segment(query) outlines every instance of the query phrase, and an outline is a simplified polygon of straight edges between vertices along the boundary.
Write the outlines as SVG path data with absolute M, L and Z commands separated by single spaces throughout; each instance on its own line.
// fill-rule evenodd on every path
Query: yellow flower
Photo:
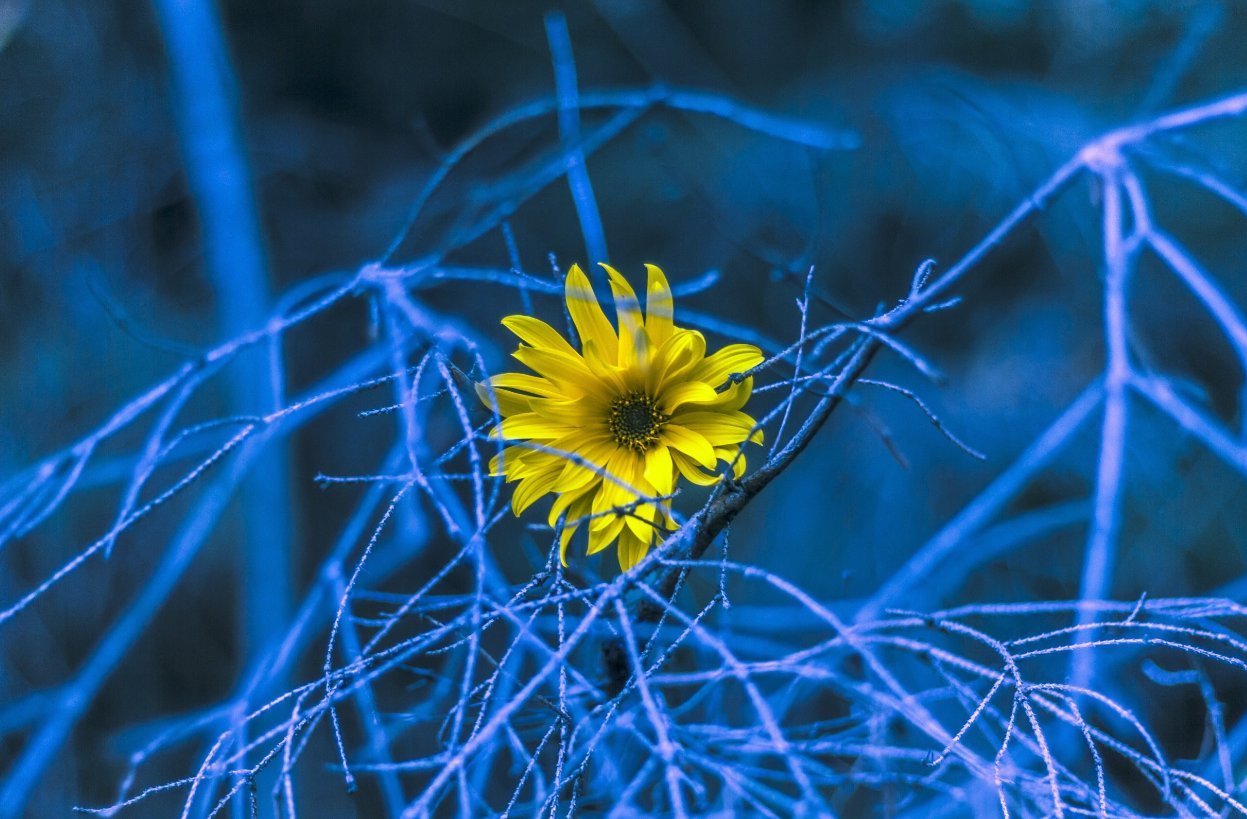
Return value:
M 582 343 L 579 352 L 551 326 L 531 316 L 512 315 L 501 322 L 522 341 L 513 356 L 537 374 L 505 373 L 476 386 L 479 396 L 504 419 L 490 433 L 511 443 L 490 461 L 490 473 L 517 483 L 511 505 L 516 516 L 549 492 L 557 495 L 547 519 L 552 527 L 564 512 L 568 513 L 559 548 L 565 564 L 568 541 L 582 524 L 588 524 L 588 554 L 593 554 L 618 541 L 618 562 L 624 571 L 635 565 L 664 533 L 675 528 L 669 501 L 679 476 L 707 486 L 720 479 L 713 471 L 719 461 L 732 462 L 736 478 L 746 469 L 740 449 L 745 440 L 762 443 L 753 418 L 740 411 L 751 394 L 752 378 L 729 384 L 729 376 L 755 367 L 764 357 L 753 345 L 732 344 L 707 357 L 702 333 L 674 326 L 672 294 L 662 269 L 650 264 L 644 315 L 632 287 L 618 271 L 604 264 L 614 296 L 618 330 L 608 321 L 583 270 L 573 265 L 565 281 L 566 306 Z

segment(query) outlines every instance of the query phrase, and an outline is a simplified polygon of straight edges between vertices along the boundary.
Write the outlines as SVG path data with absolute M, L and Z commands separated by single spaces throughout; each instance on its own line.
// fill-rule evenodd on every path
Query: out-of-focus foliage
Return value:
M 247 816 L 252 783 L 261 816 L 298 804 L 302 816 L 463 814 L 536 813 L 698 815 L 727 810 L 918 816 L 1000 812 L 999 792 L 1014 812 L 1247 813 L 1242 599 L 1247 592 L 1247 451 L 1242 318 L 1247 309 L 1247 120 L 1231 110 L 1193 127 L 1149 127 L 1164 113 L 1247 92 L 1247 7 L 1234 2 L 622 2 L 566 4 L 576 127 L 553 5 L 492 2 L 223 2 L 220 72 L 233 103 L 243 160 L 264 246 L 257 338 L 240 340 L 228 247 L 214 249 L 202 172 L 219 157 L 195 152 L 188 97 L 174 70 L 185 48 L 149 3 L 0 2 L 0 779 L 0 815 L 58 816 L 180 782 L 128 808 L 135 815 L 176 815 L 196 778 L 189 816 L 218 807 Z M 667 557 L 701 558 L 667 608 L 662 566 L 631 586 L 599 555 L 557 571 L 543 515 L 504 520 L 501 489 L 471 460 L 492 420 L 471 402 L 470 380 L 508 368 L 501 315 L 528 311 L 561 323 L 556 272 L 594 259 L 593 209 L 615 266 L 660 262 L 676 287 L 681 318 L 721 343 L 746 340 L 777 356 L 756 378 L 773 468 L 728 515 L 715 496 Z M 951 267 L 1064 166 L 1073 170 L 963 272 Z M 277 470 L 280 500 L 257 502 L 241 471 L 258 457 Z M 141 395 L 159 398 L 136 422 L 96 435 Z M 948 291 L 927 297 L 912 276 L 930 258 L 930 284 L 954 269 Z M 691 516 L 708 496 L 689 490 L 674 505 Z M 536 99 L 540 115 L 492 127 Z M 780 457 L 793 436 L 807 444 L 796 459 Z

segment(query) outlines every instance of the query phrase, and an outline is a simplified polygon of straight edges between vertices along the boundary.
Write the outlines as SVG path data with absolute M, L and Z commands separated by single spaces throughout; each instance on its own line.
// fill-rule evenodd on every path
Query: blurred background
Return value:
M 414 198 L 448 152 L 488 120 L 554 90 L 545 14 L 565 10 L 582 91 L 663 84 L 714 92 L 743 104 L 858 138 L 854 150 L 813 151 L 710 117 L 659 109 L 642 115 L 587 161 L 613 263 L 633 276 L 654 261 L 679 285 L 716 270 L 718 282 L 676 306 L 744 326 L 781 345 L 796 339 L 804 271 L 814 265 L 814 323 L 869 316 L 900 299 L 923 258 L 947 267 L 1089 139 L 1112 127 L 1247 87 L 1247 5 L 1146 0 L 893 0 L 829 2 L 610 0 L 569 4 L 467 0 L 220 2 L 267 263 L 269 305 L 305 282 L 381 259 L 398 236 L 395 265 L 436 251 L 526 163 L 558 146 L 557 120 L 544 116 L 489 138 L 445 181 L 412 231 L 403 230 Z M 206 269 L 200 217 L 179 141 L 174 87 L 158 18 L 147 2 L 0 1 L 0 479 L 81 438 L 130 398 L 230 334 L 228 294 Z M 732 556 L 802 582 L 816 597 L 848 606 L 871 593 L 1049 425 L 1103 368 L 1099 192 L 1084 179 L 986 260 L 957 290 L 961 306 L 919 320 L 904 337 L 947 376 L 937 385 L 885 351 L 871 374 L 915 390 L 955 433 L 988 456 L 977 462 L 953 446 L 902 396 L 861 387 L 810 448 L 734 525 Z M 265 548 L 233 505 L 159 617 L 134 645 L 34 789 L 29 816 L 51 816 L 112 800 L 127 757 L 165 717 L 204 710 L 233 691 L 258 628 L 244 599 L 240 553 Z M 1247 576 L 1247 495 L 1242 478 L 1143 405 L 1131 417 L 1120 555 L 1111 590 L 1119 598 L 1222 594 Z M 150 575 L 190 503 L 177 501 L 43 598 L 0 633 L 0 771 L 16 758 L 38 717 L 37 696 L 71 676 Z M 949 568 L 908 606 L 1076 597 L 1098 441 L 1098 415 L 1001 517 L 1040 513 L 1031 530 L 984 537 L 980 559 Z M 317 487 L 317 473 L 369 474 L 393 439 L 393 424 L 355 418 L 366 402 L 321 415 L 292 434 L 283 464 L 288 585 L 295 597 L 308 585 L 358 496 Z M 1241 429 L 1243 378 L 1230 347 L 1190 294 L 1154 259 L 1141 264 L 1130 293 L 1132 345 L 1139 360 L 1190 385 L 1190 394 L 1228 425 Z M 0 553 L 0 599 L 7 605 L 44 579 L 112 524 L 125 457 L 143 442 L 131 434 L 97 459 L 73 504 Z M 1247 305 L 1243 215 L 1187 183 L 1147 175 L 1156 216 L 1211 270 L 1238 305 Z M 588 258 L 572 200 L 562 179 L 523 203 L 508 221 L 522 270 L 542 278 Z M 288 394 L 295 397 L 372 342 L 367 305 L 352 302 L 285 340 Z M 422 290 L 428 308 L 478 332 L 489 366 L 504 368 L 511 341 L 497 319 L 522 308 L 514 289 L 472 281 Z M 1241 190 L 1247 178 L 1247 128 L 1231 122 L 1165 143 L 1166 157 L 1195 157 Z M 494 230 L 452 252 L 450 264 L 507 269 L 506 237 Z M 525 545 L 498 557 L 511 581 L 522 583 L 545 547 Z M 370 815 L 327 784 L 321 816 Z M 219 417 L 234 400 L 223 386 L 196 405 L 191 418 Z M 150 774 L 153 781 L 187 775 L 195 749 Z M 393 586 L 407 589 L 429 568 L 417 558 Z M 559 321 L 558 300 L 534 295 L 535 313 Z M 611 115 L 585 112 L 586 129 Z M 736 339 L 710 332 L 712 347 Z

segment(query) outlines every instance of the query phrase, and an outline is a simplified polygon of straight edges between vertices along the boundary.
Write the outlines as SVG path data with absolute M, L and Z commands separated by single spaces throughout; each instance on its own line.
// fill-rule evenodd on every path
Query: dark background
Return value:
M 717 316 L 786 344 L 796 337 L 802 276 L 812 263 L 816 288 L 854 318 L 896 302 L 924 257 L 948 266 L 1084 143 L 1108 128 L 1247 87 L 1247 5 L 1136 0 L 1132 2 L 626 2 L 565 5 L 582 90 L 665 83 L 718 92 L 757 108 L 861 135 L 858 150 L 817 154 L 710 118 L 659 110 L 645 116 L 588 161 L 614 264 L 636 277 L 643 262 L 661 263 L 675 284 L 718 269 L 719 284 L 676 305 Z M 204 269 L 197 210 L 188 192 L 161 36 L 149 4 L 0 0 L 0 478 L 74 441 L 191 354 L 221 340 L 219 293 Z M 733 529 L 733 556 L 796 579 L 820 599 L 850 601 L 870 593 L 1028 444 L 1103 369 L 1098 192 L 1084 179 L 965 279 L 960 308 L 919 320 L 905 338 L 948 375 L 935 386 L 885 351 L 871 372 L 916 390 L 956 433 L 989 456 L 980 464 L 953 447 L 902 397 L 862 387 L 799 462 L 752 504 Z M 554 89 L 542 15 L 558 6 L 531 2 L 229 2 L 222 6 L 275 295 L 319 274 L 352 271 L 381 255 L 402 227 L 412 199 L 446 151 L 493 116 Z M 236 552 L 251 547 L 231 516 L 101 695 L 37 790 L 35 816 L 109 802 L 143 726 L 219 702 L 245 665 Z M 1120 559 L 1111 590 L 1121 598 L 1215 594 L 1247 573 L 1247 498 L 1241 478 L 1145 407 L 1132 415 Z M 0 630 L 0 709 L 65 680 L 144 581 L 185 507 L 175 504 Z M 1068 504 L 1068 524 L 1043 531 L 939 590 L 926 604 L 1067 599 L 1076 595 L 1098 442 L 1098 418 L 1008 510 L 1011 515 Z M 1132 341 L 1141 360 L 1190 384 L 1228 425 L 1240 424 L 1242 379 L 1230 348 L 1190 295 L 1154 260 L 1141 266 L 1131 288 Z M 307 584 L 351 500 L 316 488 L 316 472 L 368 472 L 394 430 L 343 414 L 310 424 L 292 438 L 293 588 Z M 0 555 L 0 596 L 6 604 L 39 583 L 112 521 L 116 479 L 105 457 L 72 505 Z M 1158 179 L 1149 190 L 1158 218 L 1198 256 L 1239 304 L 1247 303 L 1243 216 L 1188 186 Z M 550 118 L 491 138 L 448 181 L 395 259 L 402 263 L 436 246 L 460 209 L 528 157 L 558 141 Z M 524 270 L 544 277 L 586 256 L 566 184 L 560 180 L 523 205 L 511 221 Z M 366 309 L 343 309 L 286 342 L 292 395 L 368 343 Z M 496 320 L 520 307 L 513 290 L 460 283 L 427 292 L 430 307 L 479 330 L 496 368 L 511 342 Z M 1168 146 L 1207 157 L 1232 185 L 1247 179 L 1243 129 L 1217 125 Z M 456 263 L 507 267 L 506 245 L 496 230 L 451 256 Z M 187 774 L 190 760 L 172 757 L 150 774 L 153 782 Z M 0 765 L 21 748 L 22 729 L 0 737 Z M 518 552 L 502 560 L 522 583 L 528 557 Z M 322 816 L 350 810 L 327 786 Z M 557 302 L 538 298 L 537 314 L 558 320 Z M 224 411 L 207 399 L 196 411 L 206 418 Z M 839 318 L 823 305 L 812 321 Z

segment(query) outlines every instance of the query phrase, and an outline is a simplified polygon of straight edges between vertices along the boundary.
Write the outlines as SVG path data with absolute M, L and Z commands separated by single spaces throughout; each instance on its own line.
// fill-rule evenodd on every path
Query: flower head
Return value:
M 588 554 L 593 554 L 617 542 L 619 566 L 626 572 L 674 525 L 669 502 L 680 475 L 701 486 L 715 483 L 720 477 L 713 472 L 719 461 L 730 463 L 737 478 L 746 469 L 741 447 L 746 440 L 761 443 L 762 435 L 753 418 L 741 411 L 751 394 L 752 378 L 730 379 L 731 375 L 749 370 L 764 359 L 756 346 L 734 343 L 707 357 L 703 334 L 673 325 L 673 297 L 662 269 L 649 264 L 644 313 L 632 287 L 618 271 L 605 264 L 616 306 L 616 326 L 607 319 L 583 270 L 573 265 L 565 281 L 566 306 L 581 342 L 579 351 L 548 324 L 530 316 L 510 315 L 501 322 L 522 341 L 513 356 L 536 374 L 504 373 L 476 386 L 479 396 L 503 418 L 490 434 L 510 443 L 490 463 L 491 474 L 516 483 L 511 505 L 516 516 L 549 492 L 557 495 L 548 517 L 551 526 L 566 512 L 560 547 L 564 563 L 568 542 L 582 524 L 588 527 Z

